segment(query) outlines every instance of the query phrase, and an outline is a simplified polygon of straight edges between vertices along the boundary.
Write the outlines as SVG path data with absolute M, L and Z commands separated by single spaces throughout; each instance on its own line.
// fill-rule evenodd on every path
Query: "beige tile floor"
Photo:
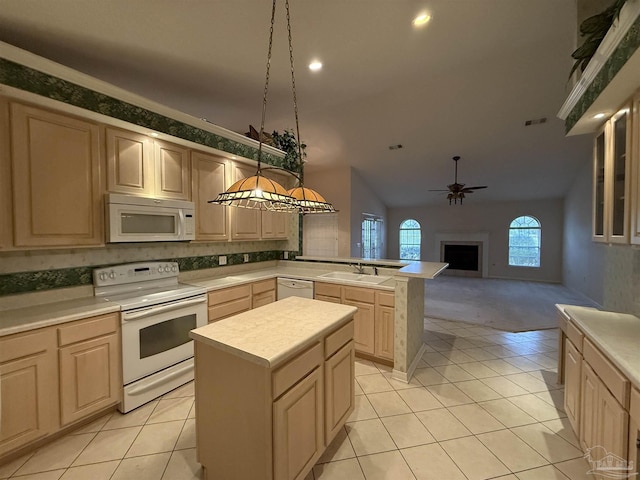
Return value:
M 450 321 L 426 320 L 424 340 L 427 350 L 413 379 L 407 384 L 394 380 L 388 367 L 361 360 L 356 361 L 356 410 L 306 480 L 477 480 L 495 478 L 506 480 L 576 480 L 593 478 L 562 408 L 562 388 L 556 384 L 557 330 L 511 333 Z M 47 480 L 182 480 L 203 478 L 201 467 L 195 460 L 195 444 L 193 384 L 188 384 L 126 415 L 109 414 L 37 451 L 0 467 L 0 479 Z

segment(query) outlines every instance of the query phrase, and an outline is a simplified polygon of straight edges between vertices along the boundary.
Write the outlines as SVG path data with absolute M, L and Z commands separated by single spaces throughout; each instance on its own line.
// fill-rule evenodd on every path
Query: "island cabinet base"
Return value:
M 210 344 L 195 340 L 195 396 L 197 455 L 208 480 L 303 480 L 307 475 L 354 409 L 354 359 L 353 320 L 349 320 L 283 360 L 273 367 L 255 362 L 242 356 Z

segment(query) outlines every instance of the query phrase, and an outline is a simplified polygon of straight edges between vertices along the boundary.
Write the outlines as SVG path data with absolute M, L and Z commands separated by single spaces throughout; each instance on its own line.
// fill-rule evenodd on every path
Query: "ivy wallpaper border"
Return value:
M 627 32 L 614 51 L 597 74 L 585 92 L 565 120 L 565 132 L 568 133 L 576 124 L 588 109 L 640 46 L 640 15 Z
M 118 99 L 6 59 L 0 58 L 0 83 L 58 101 L 166 134 L 243 157 L 258 160 L 258 149 L 235 141 Z M 261 161 L 273 166 L 284 167 L 284 159 L 263 151 Z

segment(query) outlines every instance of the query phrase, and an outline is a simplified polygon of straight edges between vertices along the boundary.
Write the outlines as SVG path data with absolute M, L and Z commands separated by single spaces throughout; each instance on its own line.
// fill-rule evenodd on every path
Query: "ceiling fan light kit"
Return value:
M 457 204 L 459 199 L 461 206 L 466 195 L 464 194 L 472 193 L 476 190 L 488 188 L 485 186 L 465 187 L 465 184 L 458 183 L 457 177 L 457 173 L 458 161 L 460 160 L 460 156 L 454 156 L 452 159 L 454 160 L 455 164 L 454 183 L 447 185 L 447 190 L 430 190 L 428 191 L 443 192 L 447 192 L 447 198 L 449 201 L 449 205 L 453 204 Z
M 335 208 L 318 193 L 308 188 L 304 188 L 302 173 L 302 155 L 301 144 L 298 140 L 298 156 L 300 176 L 286 169 L 275 167 L 268 167 L 263 170 L 271 169 L 280 170 L 293 176 L 298 180 L 299 186 L 288 191 L 276 181 L 267 178 L 262 175 L 261 161 L 263 144 L 270 136 L 266 135 L 264 131 L 266 112 L 274 29 L 276 5 L 277 0 L 273 0 L 272 7 L 267 61 L 260 131 L 257 132 L 250 126 L 251 135 L 259 140 L 257 172 L 254 176 L 240 180 L 235 183 L 224 192 L 219 194 L 214 200 L 209 200 L 208 203 L 263 210 L 308 213 L 331 213 L 336 212 Z M 297 138 L 300 139 L 296 91 L 289 4 L 289 0 L 285 1 L 293 99 Z

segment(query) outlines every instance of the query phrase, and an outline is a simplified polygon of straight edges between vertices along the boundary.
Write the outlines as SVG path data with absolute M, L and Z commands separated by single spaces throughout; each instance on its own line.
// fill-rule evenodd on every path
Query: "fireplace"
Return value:
M 474 277 L 483 277 L 482 261 L 483 255 L 482 249 L 483 245 L 482 242 L 466 241 L 440 241 L 440 257 L 442 262 L 449 263 L 449 267 L 445 270 L 444 274 L 452 275 Z

